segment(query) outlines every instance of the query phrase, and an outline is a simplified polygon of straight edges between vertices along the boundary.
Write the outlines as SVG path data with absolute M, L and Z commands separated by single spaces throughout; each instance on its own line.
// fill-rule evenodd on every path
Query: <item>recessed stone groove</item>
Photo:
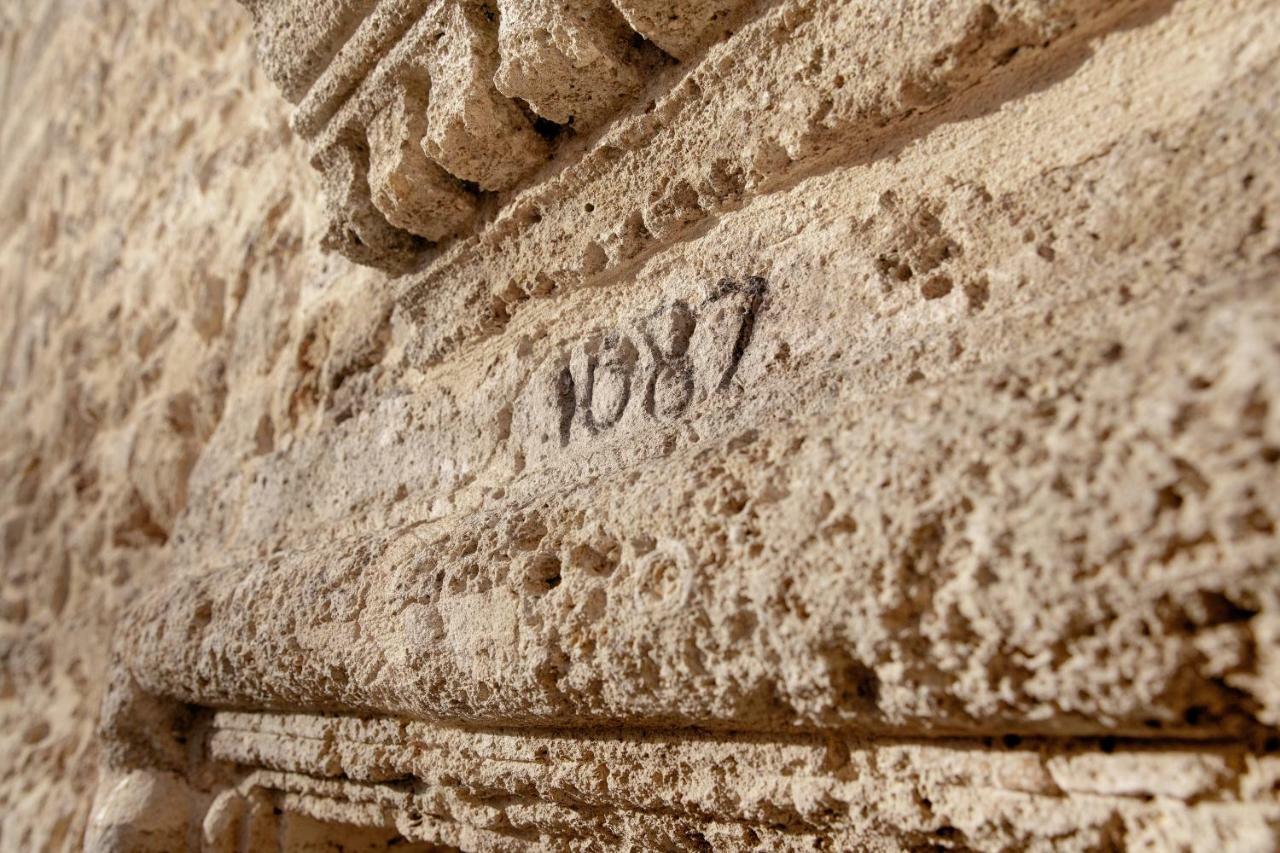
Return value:
M 1068 739 L 842 740 L 838 736 L 736 737 L 706 733 L 660 733 L 622 729 L 605 734 L 515 730 L 492 732 L 441 729 L 419 723 L 260 716 L 220 712 L 215 715 L 209 760 L 236 764 L 236 790 L 377 807 L 368 818 L 397 828 L 406 838 L 457 843 L 455 834 L 471 828 L 519 837 L 528 842 L 577 837 L 581 821 L 619 826 L 631 840 L 679 837 L 691 831 L 731 839 L 747 830 L 784 845 L 821 839 L 849 842 L 886 830 L 859 818 L 854 807 L 866 790 L 912 796 L 925 808 L 900 814 L 892 831 L 900 840 L 923 836 L 957 818 L 951 799 L 968 791 L 998 800 L 1002 794 L 1040 805 L 1091 798 L 1101 807 L 1099 818 L 1115 809 L 1142 811 L 1180 800 L 1231 815 L 1276 765 L 1275 756 L 1246 757 L 1239 744 L 1139 743 L 1113 740 L 1072 742 Z M 913 775 L 913 767 L 946 760 L 949 774 L 937 780 Z M 795 796 L 800 784 L 822 791 L 816 799 Z M 358 731 L 385 730 L 371 740 L 359 740 Z M 317 737 L 307 731 L 345 731 L 345 735 Z M 323 753 L 295 745 L 307 740 L 321 746 Z M 643 764 L 647 771 L 636 778 L 628 769 Z M 222 727 L 227 723 L 250 726 L 248 731 Z M 306 801 L 293 800 L 290 807 L 307 809 Z
M 1029 730 L 1014 732 L 1002 729 L 956 733 L 926 731 L 889 733 L 831 729 L 759 730 L 681 726 L 670 727 L 618 724 L 583 728 L 554 725 L 489 726 L 460 719 L 432 721 L 402 718 L 315 716 L 300 712 L 286 713 L 231 711 L 197 707 L 194 713 L 212 715 L 212 733 L 282 739 L 281 743 L 341 744 L 362 748 L 394 747 L 412 752 L 453 747 L 429 742 L 430 732 L 456 733 L 461 736 L 561 740 L 586 745 L 596 742 L 625 744 L 637 742 L 708 743 L 731 745 L 736 743 L 825 746 L 830 737 L 865 748 L 933 745 L 960 748 L 996 748 L 1011 752 L 1066 748 L 1110 754 L 1126 750 L 1201 753 L 1216 752 L 1267 755 L 1280 751 L 1280 730 L 1259 730 L 1256 737 L 1245 738 L 1183 732 L 1118 735 L 1091 735 Z M 373 727 L 374 731 L 358 735 L 334 735 L 329 729 Z M 502 753 L 476 755 L 494 761 L 525 761 Z M 394 731 L 378 736 L 382 727 L 392 727 Z

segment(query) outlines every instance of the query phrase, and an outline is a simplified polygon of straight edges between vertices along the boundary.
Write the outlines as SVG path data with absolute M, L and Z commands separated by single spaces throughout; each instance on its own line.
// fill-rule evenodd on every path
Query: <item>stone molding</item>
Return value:
M 746 0 L 684 0 L 678 3 L 655 3 L 648 0 L 574 0 L 568 3 L 539 0 L 332 0 L 242 0 L 254 19 L 259 56 L 266 72 L 296 108 L 292 126 L 312 147 L 312 163 L 323 175 L 330 223 L 322 244 L 356 262 L 403 273 L 421 262 L 428 245 L 465 232 L 486 196 L 510 190 L 553 155 L 561 138 L 593 129 L 639 97 L 659 70 L 697 56 L 706 45 L 727 35 L 752 4 Z

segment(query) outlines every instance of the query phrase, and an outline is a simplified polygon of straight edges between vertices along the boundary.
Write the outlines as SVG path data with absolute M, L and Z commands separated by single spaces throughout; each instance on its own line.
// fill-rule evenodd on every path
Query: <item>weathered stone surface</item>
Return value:
M 415 266 L 425 247 L 411 247 L 410 233 L 436 242 L 456 232 L 478 199 L 439 207 L 438 175 L 425 178 L 419 199 L 408 182 L 397 200 L 371 203 L 386 221 L 371 222 L 365 187 L 329 175 L 334 151 L 369 151 L 373 162 L 402 159 L 403 133 L 388 134 L 379 126 L 409 90 L 413 95 L 412 112 L 399 127 L 413 129 L 409 145 L 422 148 L 431 163 L 414 167 L 414 174 L 437 169 L 469 183 L 479 195 L 511 189 L 567 140 L 594 127 L 638 98 L 649 78 L 671 61 L 643 38 L 649 35 L 683 59 L 695 58 L 699 48 L 732 32 L 730 24 L 750 15 L 742 2 L 693 3 L 663 12 L 641 4 L 626 5 L 621 12 L 607 0 L 577 0 L 572 4 L 518 0 L 494 3 L 475 0 L 350 0 L 316 6 L 302 0 L 247 0 L 265 68 L 289 99 L 299 104 L 292 126 L 317 150 L 317 166 L 329 176 L 330 236 L 323 245 L 357 262 L 400 274 Z M 384 232 L 371 243 L 361 239 L 353 220 Z M 559 144 L 550 146 L 543 136 L 560 136 Z M 543 121 L 542 136 L 535 132 L 534 121 Z
M 630 26 L 670 55 L 682 61 L 693 58 L 700 48 L 729 34 L 739 21 L 739 13 L 751 5 L 743 0 L 691 0 L 679 3 L 660 2 L 660 0 L 615 0 L 614 4 L 626 19 Z
M 578 4 L 431 2 L 206 4 L 136 0 L 107 5 L 17 4 L 0 36 L 3 242 L 0 673 L 0 849 L 211 850 L 838 849 L 1273 850 L 1280 835 L 1280 477 L 1280 185 L 1280 18 L 1275 0 L 956 0 L 869 4 L 819 1 Z
M 630 42 L 631 29 L 609 0 L 526 0 L 502 0 L 498 4 L 500 19 L 499 41 L 501 61 L 494 79 L 498 89 L 508 96 L 525 100 L 536 113 L 558 124 L 591 126 L 640 92 L 647 62 Z
M 426 103 L 420 87 L 405 86 L 371 121 L 369 134 L 372 162 L 368 181 L 374 204 L 392 225 L 428 239 L 439 240 L 452 234 L 469 219 L 475 208 L 475 199 L 458 180 L 428 159 L 422 149 L 427 120 Z
M 259 58 L 266 72 L 290 101 L 297 102 L 310 88 L 340 49 L 377 4 L 377 0 L 323 0 L 319 2 L 297 3 L 290 0 L 244 0 L 244 5 L 253 17 Z
M 450 5 L 438 11 L 442 35 L 426 60 L 433 96 L 427 109 L 428 128 L 421 142 L 431 157 L 459 178 L 473 182 L 483 191 L 509 190 L 521 177 L 546 160 L 547 146 L 515 103 L 501 96 L 493 85 L 499 62 L 497 28 L 488 9 L 478 5 Z

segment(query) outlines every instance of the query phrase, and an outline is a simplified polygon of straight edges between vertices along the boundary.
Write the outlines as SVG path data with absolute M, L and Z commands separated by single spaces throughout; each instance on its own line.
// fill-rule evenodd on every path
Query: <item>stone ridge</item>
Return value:
M 310 0 L 305 4 L 293 4 L 276 0 L 240 0 L 254 18 L 257 53 L 264 70 L 289 101 L 297 103 L 330 64 L 337 53 L 376 6 L 377 0 Z
M 221 712 L 212 716 L 207 746 L 210 759 L 254 768 L 205 820 L 206 842 L 269 825 L 271 806 L 285 801 L 290 811 L 320 819 L 396 829 L 405 839 L 468 849 L 501 849 L 513 843 L 550 850 L 592 838 L 635 849 L 765 849 L 769 850 L 864 849 L 892 842 L 909 849 L 935 844 L 965 845 L 977 849 L 1055 842 L 1072 848 L 1169 843 L 1159 832 L 1122 834 L 1120 824 L 1155 827 L 1173 803 L 1186 810 L 1186 839 L 1204 843 L 1218 821 L 1236 822 L 1233 842 L 1266 843 L 1280 806 L 1263 793 L 1280 778 L 1280 757 L 1251 760 L 1229 743 L 1196 747 L 1089 741 L 1056 742 L 1021 739 L 863 741 L 838 737 L 681 734 L 625 730 L 605 732 L 464 730 L 378 719 L 356 720 Z M 865 802 L 899 803 L 869 816 L 858 811 Z M 989 807 L 977 813 L 964 803 L 982 797 Z
M 529 501 L 178 577 L 147 597 L 119 642 L 130 680 L 147 693 L 196 706 L 276 708 L 516 725 L 691 727 L 758 732 L 803 730 L 1204 738 L 1265 736 L 1280 718 L 1280 703 L 1267 664 L 1249 652 L 1244 627 L 1280 596 L 1270 564 L 1280 557 L 1264 495 L 1275 472 L 1262 438 L 1215 448 L 1217 428 L 1246 429 L 1253 377 L 1280 372 L 1275 354 L 1249 367 L 1260 342 L 1280 333 L 1280 316 L 1260 300 L 1260 283 L 1173 311 L 1157 346 L 1116 353 L 1109 342 L 1066 339 L 1072 353 L 1024 355 L 1024 370 L 1060 377 L 1061 392 L 1033 396 L 1003 367 L 980 369 L 945 386 L 880 401 L 879 409 L 912 428 L 897 437 L 871 434 L 857 408 L 727 437 Z M 1143 495 L 1104 473 L 1120 460 L 1137 456 L 1171 479 L 1165 490 Z M 1174 437 L 1145 414 L 1190 406 L 1216 411 L 1215 420 L 1192 419 Z M 1049 457 L 1037 449 L 1101 434 L 1092 458 Z M 1101 477 L 1126 494 L 1092 500 L 1052 482 L 1082 482 Z M 1237 494 L 1188 518 L 1176 511 L 1198 493 Z M 1175 354 L 1190 342 L 1204 358 L 1191 366 Z M 1182 377 L 1190 366 L 1210 387 L 1191 391 Z M 867 483 L 879 482 L 876 503 L 831 495 L 866 495 Z M 1017 481 L 1026 486 L 991 494 L 982 483 Z M 1017 433 L 1001 426 L 1040 419 L 1042 426 Z M 822 483 L 823 494 L 790 488 L 793 483 Z M 1022 556 L 1012 563 L 992 560 L 997 549 Z M 1212 579 L 1196 572 L 1206 558 L 1216 567 Z M 947 490 L 921 507 L 935 483 Z M 872 480 L 894 463 L 895 477 Z M 1017 662 L 1037 660 L 1034 675 Z M 876 507 L 901 507 L 891 518 Z
M 639 96 L 657 70 L 674 62 L 691 59 L 708 43 L 724 37 L 753 3 L 748 0 L 702 0 L 657 4 L 641 0 L 575 0 L 569 3 L 534 0 L 331 0 L 317 5 L 306 0 L 242 0 L 253 16 L 262 64 L 287 98 L 298 103 L 293 127 L 313 145 L 312 164 L 323 173 L 330 223 L 323 244 L 357 262 L 401 273 L 421 262 L 427 244 L 464 232 L 484 194 L 509 190 L 551 156 L 554 137 L 590 130 Z
M 99 811 L 90 830 L 90 845 L 122 844 L 131 849 L 179 849 L 193 839 L 205 850 L 308 850 L 305 839 L 352 849 L 467 850 L 588 849 L 756 850 L 871 849 L 1214 849 L 1265 850 L 1272 842 L 1280 807 L 1270 793 L 1280 781 L 1280 758 L 1252 755 L 1233 744 L 1137 744 L 1121 740 L 917 739 L 866 741 L 831 736 L 670 734 L 640 730 L 598 732 L 459 729 L 388 720 L 219 712 L 201 717 L 199 747 L 207 762 L 197 772 L 219 776 L 221 767 L 243 767 L 211 801 L 190 796 L 178 776 L 161 771 L 135 772 L 113 782 L 118 809 Z M 191 810 L 203 816 L 192 830 L 163 820 Z M 110 822 L 133 811 L 133 827 Z

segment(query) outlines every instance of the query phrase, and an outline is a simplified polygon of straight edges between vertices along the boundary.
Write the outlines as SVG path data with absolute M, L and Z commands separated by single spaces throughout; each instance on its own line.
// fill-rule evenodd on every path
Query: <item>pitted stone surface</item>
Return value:
M 682 60 L 695 59 L 701 48 L 732 33 L 732 25 L 751 12 L 745 0 L 667 4 L 664 10 L 640 4 L 613 5 L 609 0 L 576 0 L 570 3 L 529 0 L 338 0 L 317 5 L 301 0 L 244 0 L 254 19 L 257 44 L 265 69 L 289 100 L 300 103 L 293 126 L 321 152 L 313 162 L 325 174 L 332 236 L 322 244 L 356 262 L 399 273 L 414 267 L 427 253 L 425 240 L 439 243 L 459 232 L 483 194 L 509 190 L 547 160 L 554 147 L 544 137 L 568 138 L 591 130 L 636 100 L 671 59 L 660 47 Z M 465 198 L 441 205 L 438 175 L 429 175 L 389 195 L 385 183 L 350 182 L 347 157 L 330 154 L 335 146 L 361 153 L 367 148 L 374 162 L 403 159 L 402 144 L 421 149 L 430 162 L 413 167 L 413 174 L 438 170 L 470 185 Z M 412 129 L 412 139 L 379 127 L 388 111 L 403 108 L 406 90 L 412 94 L 411 112 L 399 127 Z M 370 243 L 361 232 L 378 231 Z
M 299 3 L 288 0 L 243 0 L 243 4 L 253 17 L 258 55 L 267 73 L 290 101 L 297 102 L 311 87 L 343 45 L 377 4 L 377 0 L 322 0 L 318 2 Z
M 427 117 L 426 104 L 421 87 L 408 84 L 370 121 L 369 136 L 372 161 L 368 182 L 373 195 L 373 203 L 392 225 L 437 240 L 456 231 L 474 213 L 475 199 L 458 180 L 425 156 L 421 142 L 426 131 Z
M 609 0 L 568 0 L 562 3 L 545 0 L 501 0 L 498 5 L 500 17 L 499 44 L 502 59 L 494 79 L 498 89 L 510 97 L 524 99 L 539 115 L 559 125 L 594 124 L 636 95 L 642 86 L 646 61 L 630 42 L 632 31 Z
M 583 4 L 427 2 L 256 4 L 255 18 L 234 4 L 133 0 L 107 5 L 18 4 L 1 32 L 0 209 L 4 218 L 0 540 L 0 849 L 195 850 L 883 849 L 1273 850 L 1280 835 L 1280 544 L 1275 527 L 1280 498 L 1280 184 L 1280 31 L 1275 0 L 956 0 L 871 4 L 820 1 Z M 320 251 L 323 242 L 397 273 L 393 278 Z M 551 126 L 540 109 L 574 114 L 573 128 Z

